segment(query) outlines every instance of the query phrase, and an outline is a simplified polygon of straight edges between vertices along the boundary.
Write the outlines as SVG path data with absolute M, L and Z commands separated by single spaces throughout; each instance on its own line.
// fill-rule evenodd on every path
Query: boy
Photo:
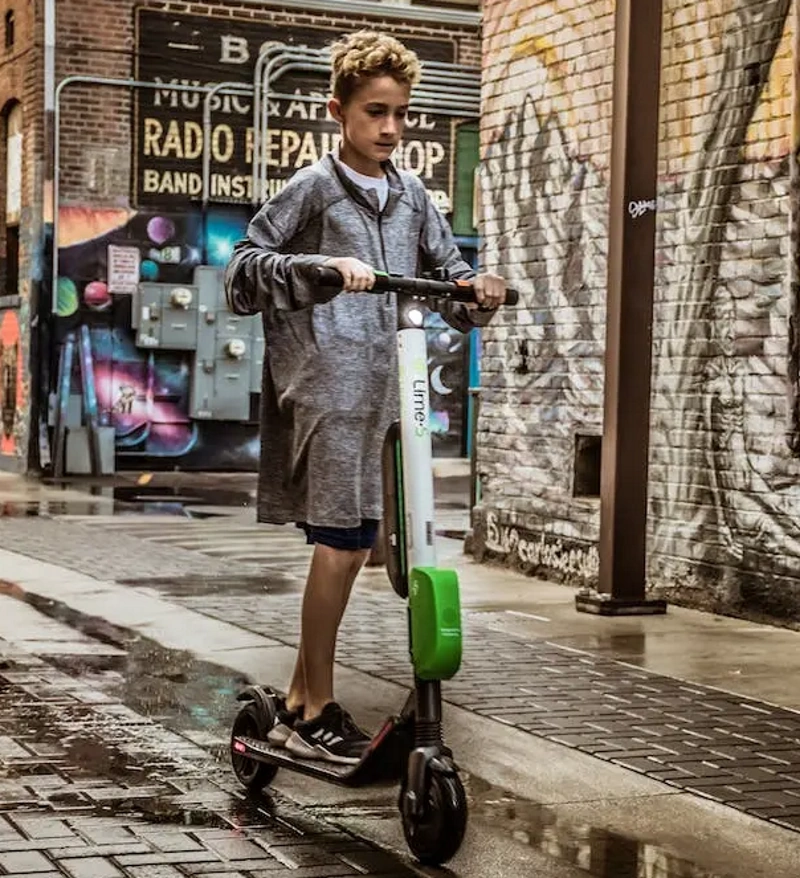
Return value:
M 262 392 L 261 455 L 258 508 L 259 522 L 297 523 L 314 549 L 302 605 L 300 646 L 293 678 L 269 740 L 299 756 L 347 764 L 357 763 L 369 739 L 333 699 L 333 667 L 337 632 L 354 582 L 373 545 L 382 511 L 381 448 L 385 432 L 398 411 L 395 296 L 364 293 L 374 285 L 373 268 L 410 276 L 441 266 L 455 279 L 475 276 L 460 256 L 449 229 L 415 176 L 397 171 L 389 160 L 402 135 L 412 87 L 419 81 L 420 66 L 416 55 L 390 36 L 360 31 L 332 46 L 332 95 L 328 110 L 341 127 L 342 141 L 339 151 L 296 173 L 286 187 L 263 206 L 250 224 L 247 238 L 236 245 L 224 279 L 231 310 L 242 315 L 262 312 L 266 344 Z M 443 314 L 450 324 L 463 331 L 485 324 L 506 296 L 502 279 L 485 274 L 474 280 L 481 311 L 453 303 Z M 343 278 L 343 295 L 316 286 L 315 275 L 318 266 L 334 267 Z

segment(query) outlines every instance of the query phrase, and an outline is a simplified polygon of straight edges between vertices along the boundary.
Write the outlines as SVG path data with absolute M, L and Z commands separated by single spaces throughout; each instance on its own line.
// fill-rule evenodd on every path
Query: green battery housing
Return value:
M 412 569 L 410 578 L 409 603 L 411 653 L 415 674 L 419 679 L 427 681 L 451 679 L 460 668 L 462 653 L 462 635 L 460 597 L 457 573 L 453 570 L 420 567 Z

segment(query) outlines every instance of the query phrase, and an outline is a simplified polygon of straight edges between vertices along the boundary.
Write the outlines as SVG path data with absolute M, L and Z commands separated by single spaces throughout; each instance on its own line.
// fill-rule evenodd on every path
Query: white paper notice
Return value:
M 136 292 L 140 277 L 140 251 L 135 247 L 108 245 L 108 284 L 109 292 L 117 294 L 126 294 L 130 295 Z

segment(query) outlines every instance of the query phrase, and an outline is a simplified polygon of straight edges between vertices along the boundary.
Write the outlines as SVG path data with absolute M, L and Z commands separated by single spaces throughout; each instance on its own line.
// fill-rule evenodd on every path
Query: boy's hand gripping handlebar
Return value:
M 375 293 L 396 292 L 419 298 L 431 298 L 446 299 L 466 303 L 476 303 L 474 283 L 464 280 L 447 281 L 425 278 L 414 278 L 375 271 L 376 281 L 372 289 L 365 292 Z M 328 267 L 318 267 L 317 274 L 319 286 L 337 289 L 342 289 L 342 278 L 338 270 Z M 504 305 L 516 305 L 519 299 L 518 291 L 506 288 L 506 297 Z

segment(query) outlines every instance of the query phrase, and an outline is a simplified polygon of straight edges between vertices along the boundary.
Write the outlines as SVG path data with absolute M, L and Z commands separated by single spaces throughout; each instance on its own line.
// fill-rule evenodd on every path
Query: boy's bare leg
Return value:
M 355 580 L 370 551 L 347 551 L 316 544 L 304 593 L 302 612 L 301 640 L 294 672 L 287 699 L 287 708 L 294 710 L 304 705 L 304 719 L 312 719 L 319 715 L 326 704 L 333 700 L 333 668 L 337 633 Z

